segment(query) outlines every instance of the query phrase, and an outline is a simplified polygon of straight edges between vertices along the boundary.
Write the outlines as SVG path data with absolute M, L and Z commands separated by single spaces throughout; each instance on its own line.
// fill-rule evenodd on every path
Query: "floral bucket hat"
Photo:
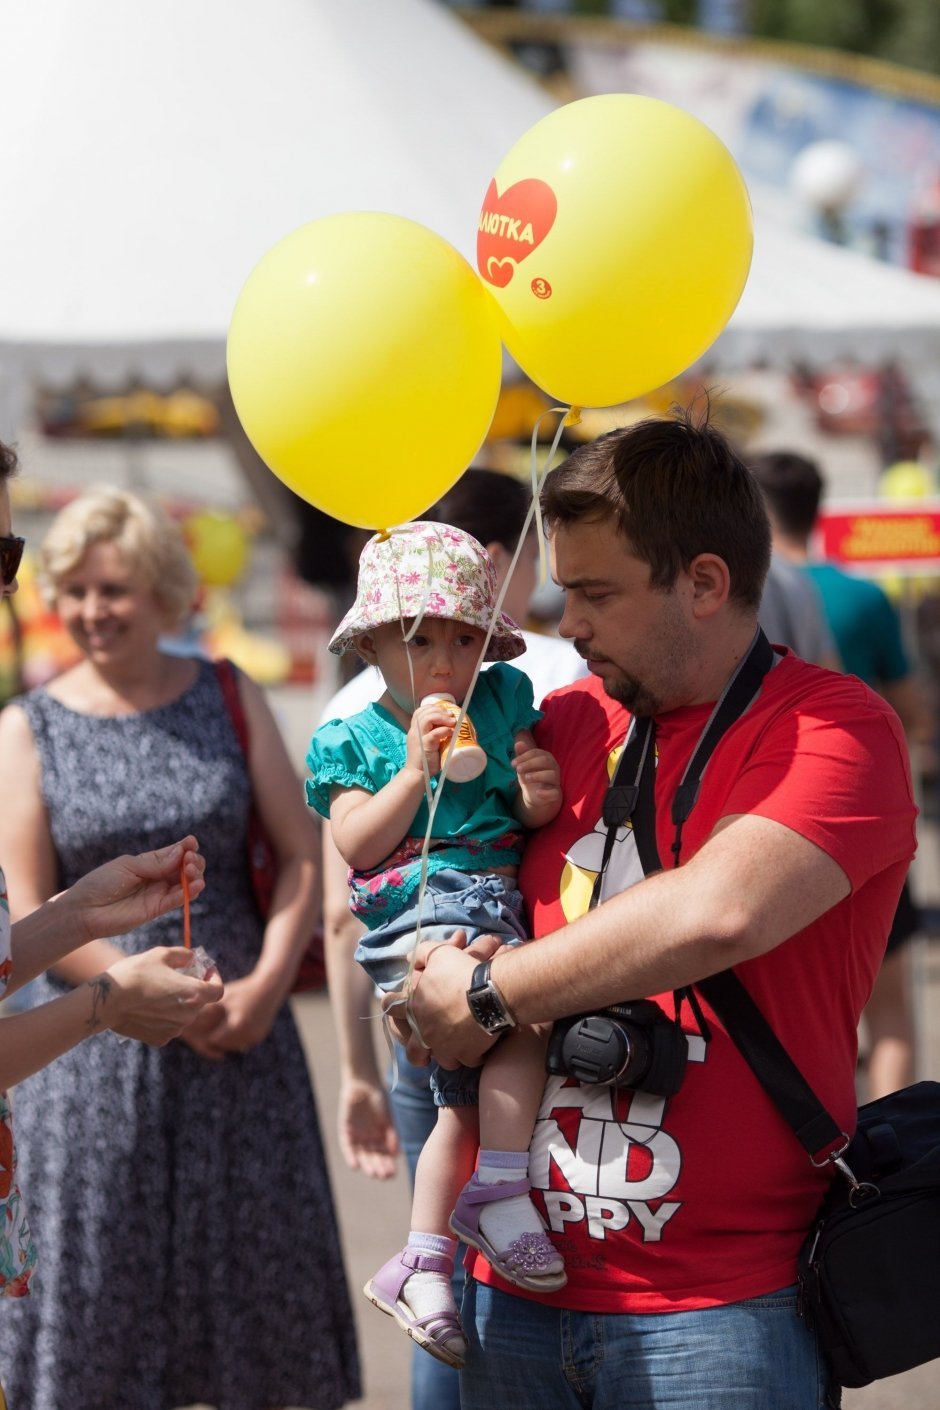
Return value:
M 371 538 L 360 555 L 356 601 L 339 625 L 328 646 L 338 656 L 353 648 L 356 637 L 381 625 L 421 617 L 452 619 L 488 631 L 497 595 L 495 567 L 482 545 L 468 533 L 443 523 L 416 521 Z M 512 619 L 501 611 L 496 620 L 484 659 L 491 661 L 514 659 L 525 651 L 524 637 Z

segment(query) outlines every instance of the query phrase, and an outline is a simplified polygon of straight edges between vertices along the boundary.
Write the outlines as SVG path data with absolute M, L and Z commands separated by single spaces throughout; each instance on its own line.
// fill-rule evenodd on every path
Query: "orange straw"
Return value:
M 183 942 L 186 949 L 191 949 L 190 904 L 190 894 L 188 878 L 185 871 L 186 858 L 185 853 L 181 862 L 181 879 L 183 894 L 183 923 L 184 933 Z

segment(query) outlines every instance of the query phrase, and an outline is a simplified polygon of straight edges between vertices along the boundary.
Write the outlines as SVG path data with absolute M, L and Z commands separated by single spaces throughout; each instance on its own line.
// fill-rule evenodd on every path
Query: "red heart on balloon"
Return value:
M 483 205 L 478 226 L 477 255 L 478 270 L 484 280 L 499 288 L 507 287 L 518 264 L 538 248 L 553 227 L 557 211 L 557 200 L 553 189 L 540 179 L 531 178 L 515 183 L 500 196 L 497 190 L 495 179 L 491 181 Z

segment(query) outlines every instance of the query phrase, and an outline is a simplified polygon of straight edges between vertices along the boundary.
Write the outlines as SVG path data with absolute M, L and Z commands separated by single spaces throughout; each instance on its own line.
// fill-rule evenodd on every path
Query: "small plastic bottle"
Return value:
M 488 756 L 478 742 L 476 732 L 469 718 L 465 716 L 459 728 L 441 751 L 442 767 L 447 761 L 447 779 L 459 783 L 477 778 L 485 771 Z M 453 718 L 455 725 L 460 713 L 460 708 L 450 694 L 441 693 L 427 696 L 422 700 L 421 705 L 432 703 L 442 706 Z

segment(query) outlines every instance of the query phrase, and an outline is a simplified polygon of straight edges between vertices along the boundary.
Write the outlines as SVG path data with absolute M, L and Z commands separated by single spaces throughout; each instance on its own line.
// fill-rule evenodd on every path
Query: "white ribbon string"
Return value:
M 538 511 L 541 488 L 554 463 L 565 425 L 575 424 L 580 415 L 574 407 L 551 407 L 538 418 L 532 433 L 530 463 L 532 496 L 509 567 L 497 595 L 479 656 L 454 727 L 455 737 L 462 726 L 495 629 L 501 618 L 503 603 L 534 519 L 538 537 L 541 582 L 546 582 L 548 560 L 541 515 Z M 437 788 L 433 789 L 426 758 L 422 752 L 426 796 L 428 803 L 428 820 L 420 854 L 421 870 L 417 895 L 418 921 L 401 999 L 394 1000 L 383 1013 L 385 1032 L 391 1055 L 393 1089 L 397 1082 L 398 1073 L 395 1049 L 389 1030 L 388 1018 L 391 1010 L 404 1004 L 408 1024 L 421 1046 L 426 1047 L 411 1006 L 412 982 L 418 947 L 422 940 L 421 919 L 428 878 L 433 826 L 453 752 L 446 752 L 438 778 Z M 398 593 L 399 616 L 404 642 L 409 643 L 419 629 L 431 594 L 435 546 L 428 541 L 428 575 L 418 612 L 410 629 L 406 629 Z M 538 469 L 538 432 L 542 422 L 548 415 L 559 415 L 561 419 L 543 468 Z M 417 706 L 413 668 L 410 653 L 406 653 L 412 698 Z M 447 549 L 443 537 L 439 532 L 437 548 L 446 555 Z M 392 538 L 397 531 L 393 528 L 389 533 Z

